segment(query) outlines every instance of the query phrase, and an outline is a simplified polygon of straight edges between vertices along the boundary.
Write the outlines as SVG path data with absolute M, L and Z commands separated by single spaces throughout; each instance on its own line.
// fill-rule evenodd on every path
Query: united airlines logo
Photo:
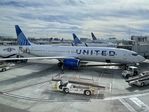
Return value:
M 18 41 L 19 45 L 30 45 L 29 41 L 26 39 L 25 35 L 21 32 L 18 36 Z
M 4 49 L 2 50 L 4 51 L 11 52 L 16 49 L 14 48 L 6 48 Z
M 80 49 L 77 49 L 76 52 L 77 54 L 88 55 L 95 55 L 108 56 L 115 56 L 116 54 L 116 52 L 111 50 L 112 51 L 100 50 L 88 50 L 82 49 L 84 50 Z

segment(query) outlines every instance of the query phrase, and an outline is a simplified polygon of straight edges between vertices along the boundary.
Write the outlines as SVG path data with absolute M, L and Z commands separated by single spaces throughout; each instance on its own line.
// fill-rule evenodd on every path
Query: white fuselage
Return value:
M 132 54 L 136 54 L 135 52 L 123 49 L 116 48 L 104 47 L 87 47 L 79 46 L 81 47 L 73 46 L 59 46 L 41 45 L 32 45 L 28 47 L 24 46 L 23 48 L 27 48 L 27 52 L 33 55 L 43 57 L 51 57 L 62 56 L 70 58 L 75 58 L 86 61 L 106 62 L 117 63 L 121 63 L 125 64 L 130 63 L 137 63 L 141 62 L 145 60 L 144 57 L 143 57 L 139 55 L 135 55 L 135 56 Z

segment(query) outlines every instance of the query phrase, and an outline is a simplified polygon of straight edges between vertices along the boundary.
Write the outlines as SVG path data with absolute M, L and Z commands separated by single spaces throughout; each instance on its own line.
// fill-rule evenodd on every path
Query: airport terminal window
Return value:
M 134 56 L 135 56 L 139 55 L 136 53 L 131 54 Z

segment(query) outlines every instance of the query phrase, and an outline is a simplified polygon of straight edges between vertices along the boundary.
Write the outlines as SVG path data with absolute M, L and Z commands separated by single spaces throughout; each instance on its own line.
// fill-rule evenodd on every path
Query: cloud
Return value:
M 11 35 L 16 37 L 14 29 L 14 25 L 16 24 L 20 25 L 23 30 L 27 35 L 32 36 L 39 37 L 64 36 L 64 38 L 70 38 L 72 33 L 77 33 L 81 37 L 86 37 L 90 38 L 90 32 L 94 32 L 98 35 L 106 38 L 110 34 L 116 37 L 121 38 L 128 38 L 130 33 L 129 31 L 132 31 L 132 34 L 138 34 L 143 33 L 142 34 L 148 35 L 149 17 L 149 11 L 148 4 L 149 6 L 149 1 L 145 0 L 109 0 L 70 0 L 32 0 L 28 1 L 24 0 L 2 0 L 0 3 L 0 16 L 1 14 L 0 22 L 1 26 L 0 27 L 0 31 L 4 33 L 1 34 Z

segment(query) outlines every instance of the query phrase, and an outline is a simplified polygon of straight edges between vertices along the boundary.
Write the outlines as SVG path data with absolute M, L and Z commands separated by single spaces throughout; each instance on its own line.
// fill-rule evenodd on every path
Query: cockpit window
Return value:
M 139 55 L 136 53 L 131 54 L 134 56 L 135 56 Z

